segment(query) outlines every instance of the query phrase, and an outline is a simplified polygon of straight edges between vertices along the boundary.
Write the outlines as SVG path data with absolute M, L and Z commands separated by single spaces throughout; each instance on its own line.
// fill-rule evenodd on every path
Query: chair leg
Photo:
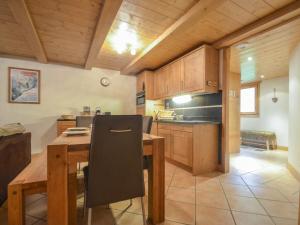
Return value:
M 142 211 L 143 217 L 143 225 L 147 225 L 145 213 L 144 202 L 143 201 L 143 197 L 140 198 L 141 200 Z
M 88 225 L 91 225 L 92 223 L 92 208 L 89 208 L 88 211 Z

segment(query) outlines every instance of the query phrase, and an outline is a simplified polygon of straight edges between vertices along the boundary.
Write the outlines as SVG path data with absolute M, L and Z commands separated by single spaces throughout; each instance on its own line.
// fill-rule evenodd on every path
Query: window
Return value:
M 251 84 L 246 84 L 242 85 L 240 95 L 240 109 L 241 115 L 258 115 L 259 113 L 259 83 L 249 83 Z

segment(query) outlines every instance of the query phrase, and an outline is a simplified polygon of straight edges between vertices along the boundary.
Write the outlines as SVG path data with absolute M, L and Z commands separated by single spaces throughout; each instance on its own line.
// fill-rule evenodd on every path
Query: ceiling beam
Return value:
M 100 51 L 114 21 L 120 7 L 122 3 L 122 0 L 105 0 L 96 27 L 94 32 L 94 36 L 90 46 L 89 52 L 86 60 L 85 67 L 87 69 L 91 69 Z
M 20 28 L 26 40 L 34 54 L 37 60 L 42 63 L 47 63 L 47 59 L 46 54 L 34 25 L 26 4 L 24 0 L 8 0 L 7 2 L 10 9 L 16 21 L 20 26 Z
M 294 20 L 299 18 L 300 12 L 300 1 L 298 0 L 289 4 L 284 7 L 277 10 L 272 13 L 249 24 L 241 28 L 236 31 L 229 34 L 213 43 L 213 46 L 218 49 L 230 46 L 262 33 L 269 31 Z
M 122 69 L 121 73 L 124 74 L 131 74 L 135 72 L 134 66 L 140 62 L 145 56 L 151 53 L 151 51 L 159 45 L 174 33 L 184 27 L 187 26 L 195 21 L 205 17 L 206 15 L 217 7 L 221 4 L 227 0 L 202 0 L 197 3 L 181 17 L 174 23 L 168 28 L 156 39 L 147 47 L 135 58 L 125 67 Z

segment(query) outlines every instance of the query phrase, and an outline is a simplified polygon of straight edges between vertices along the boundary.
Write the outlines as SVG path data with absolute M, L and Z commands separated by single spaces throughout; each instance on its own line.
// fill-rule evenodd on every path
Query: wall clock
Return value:
M 104 77 L 100 79 L 100 82 L 102 86 L 106 87 L 110 85 L 111 84 L 110 80 L 106 77 Z

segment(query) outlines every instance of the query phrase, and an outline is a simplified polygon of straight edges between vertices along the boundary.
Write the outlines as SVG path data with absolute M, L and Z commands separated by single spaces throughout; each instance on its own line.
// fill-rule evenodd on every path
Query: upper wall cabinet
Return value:
M 154 73 L 150 71 L 145 71 L 137 75 L 136 90 L 137 93 L 144 91 L 145 91 L 145 96 L 147 100 L 151 100 L 154 99 Z
M 154 98 L 159 99 L 170 97 L 181 94 L 185 93 L 196 92 L 204 92 L 211 93 L 218 92 L 219 68 L 219 60 L 218 51 L 212 47 L 207 45 L 204 45 L 198 49 L 167 65 L 155 71 L 154 86 Z
M 167 94 L 165 94 L 169 97 L 176 95 L 181 92 L 182 80 L 181 75 L 182 77 L 182 71 L 183 67 L 182 65 L 182 61 L 181 59 L 179 60 L 174 62 L 168 65 L 169 70 L 169 74 L 167 80 Z
M 160 99 L 165 97 L 166 95 L 167 97 L 168 89 L 168 77 L 170 76 L 169 71 L 169 67 L 164 67 L 155 71 L 154 76 L 154 95 L 156 99 Z

